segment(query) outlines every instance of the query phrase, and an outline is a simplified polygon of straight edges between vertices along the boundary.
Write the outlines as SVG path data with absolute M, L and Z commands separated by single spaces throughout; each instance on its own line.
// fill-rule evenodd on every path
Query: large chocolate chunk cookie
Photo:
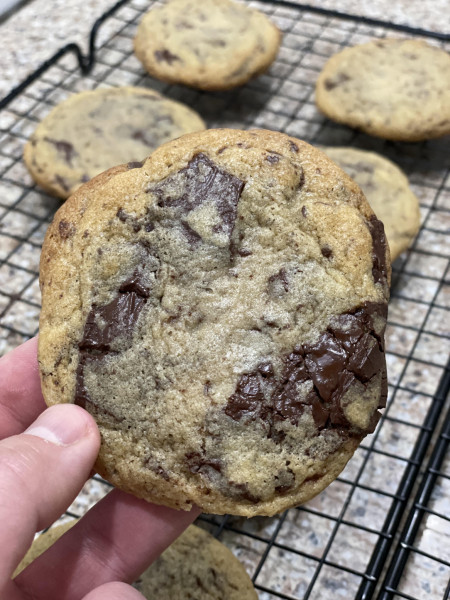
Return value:
M 35 181 L 50 193 L 65 199 L 83 183 L 107 169 L 126 162 L 140 161 L 161 144 L 187 133 L 202 130 L 206 127 L 198 114 L 183 104 L 170 100 L 155 92 L 144 88 L 121 87 L 82 92 L 71 97 L 54 108 L 38 126 L 25 147 L 24 160 Z
M 87 183 L 61 207 L 47 233 L 41 260 L 42 308 L 39 355 L 44 395 L 49 405 L 60 402 L 78 403 L 95 416 L 103 438 L 97 465 L 100 473 L 119 487 L 152 501 L 187 510 L 194 502 L 208 512 L 248 515 L 272 514 L 312 498 L 338 475 L 363 437 L 375 428 L 386 399 L 386 376 L 383 340 L 390 273 L 389 254 L 381 223 L 376 219 L 358 186 L 323 153 L 305 143 L 282 134 L 265 131 L 211 130 L 185 136 L 159 148 L 138 168 L 116 167 Z
M 173 83 L 179 83 L 206 90 L 218 90 L 229 89 L 242 84 L 266 70 L 276 57 L 281 39 L 281 34 L 275 25 L 261 12 L 229 0 L 171 0 L 162 6 L 154 7 L 144 16 L 138 28 L 134 44 L 136 55 L 150 74 L 159 79 Z
M 382 39 L 345 49 L 328 60 L 318 79 L 316 87 L 316 101 L 319 108 L 331 119 L 358 128 L 369 134 L 392 140 L 417 141 L 443 136 L 450 133 L 450 55 L 445 51 L 418 40 Z

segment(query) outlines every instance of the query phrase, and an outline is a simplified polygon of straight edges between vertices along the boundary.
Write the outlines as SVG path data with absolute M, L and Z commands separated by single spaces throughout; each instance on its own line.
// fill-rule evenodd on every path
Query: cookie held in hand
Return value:
M 194 502 L 206 512 L 246 515 L 271 515 L 310 499 L 337 477 L 364 436 L 375 428 L 387 391 L 383 336 L 385 327 L 390 273 L 389 252 L 382 228 L 357 185 L 322 152 L 301 141 L 270 131 L 211 130 L 184 136 L 159 148 L 138 168 L 117 167 L 102 174 L 78 190 L 57 213 L 47 233 L 41 259 L 42 310 L 40 324 L 39 355 L 43 392 L 47 403 L 71 402 L 85 407 L 97 420 L 103 441 L 96 466 L 101 475 L 126 491 L 160 504 L 187 510 Z
M 94 90 L 76 94 L 55 107 L 38 126 L 25 147 L 24 160 L 34 180 L 48 192 L 62 198 L 66 198 L 85 182 L 107 169 L 126 162 L 140 161 L 161 144 L 187 133 L 205 129 L 205 124 L 196 112 L 181 103 L 169 99 L 149 89 L 133 87 L 120 87 Z
M 243 84 L 266 70 L 275 59 L 281 40 L 281 34 L 277 27 L 261 12 L 230 0 L 172 0 L 161 6 L 154 7 L 144 16 L 138 28 L 134 43 L 136 56 L 151 75 L 161 80 L 173 83 L 179 83 L 206 90 L 226 90 Z
M 329 59 L 319 76 L 316 86 L 316 102 L 319 109 L 331 119 L 360 129 L 366 133 L 386 139 L 404 141 L 419 141 L 442 136 L 450 133 L 450 55 L 443 50 L 419 40 L 379 39 L 364 44 L 345 49 Z

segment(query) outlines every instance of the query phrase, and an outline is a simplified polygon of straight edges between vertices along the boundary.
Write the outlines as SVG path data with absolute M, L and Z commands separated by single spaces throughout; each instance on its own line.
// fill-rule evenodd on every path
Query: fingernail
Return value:
M 38 418 L 24 433 L 35 436 L 57 445 L 62 446 L 67 446 L 75 443 L 87 435 L 89 429 L 88 422 L 85 411 L 74 405 L 56 405 L 49 408 L 43 413 Z

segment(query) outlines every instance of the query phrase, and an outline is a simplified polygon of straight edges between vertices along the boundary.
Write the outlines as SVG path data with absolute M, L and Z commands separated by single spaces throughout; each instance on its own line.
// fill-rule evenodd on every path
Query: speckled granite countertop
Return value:
M 114 0 L 35 0 L 20 9 L 0 26 L 0 31 L 2 42 L 2 55 L 0 85 L 0 97 L 4 96 L 30 72 L 36 68 L 64 44 L 74 41 L 85 46 L 91 24 L 106 10 L 113 5 Z M 310 0 L 305 4 L 392 22 L 427 29 L 435 32 L 450 33 L 450 13 L 448 0 L 378 0 L 371 2 L 356 0 Z M 108 36 L 108 25 L 102 29 L 101 36 Z
M 59 203 L 34 186 L 21 158 L 25 141 L 51 107 L 77 91 L 111 85 L 139 84 L 157 89 L 196 108 L 205 118 L 209 126 L 258 127 L 281 130 L 316 143 L 354 146 L 377 151 L 402 165 L 421 206 L 422 228 L 411 250 L 396 262 L 397 275 L 390 305 L 387 345 L 389 401 L 385 416 L 374 434 L 366 439 L 337 481 L 306 505 L 273 518 L 229 519 L 218 538 L 229 546 L 255 578 L 260 600 L 303 599 L 310 588 L 309 600 L 351 599 L 356 595 L 417 442 L 448 358 L 450 342 L 450 285 L 444 279 L 450 264 L 450 175 L 448 171 L 449 140 L 436 140 L 426 144 L 388 144 L 327 121 L 314 107 L 313 85 L 326 59 L 343 44 L 359 43 L 383 34 L 383 30 L 295 10 L 277 10 L 274 18 L 285 34 L 279 57 L 269 72 L 248 85 L 227 94 L 197 94 L 191 89 L 165 85 L 146 76 L 131 50 L 136 21 L 148 0 L 132 0 L 121 13 L 122 22 L 112 19 L 102 29 L 101 38 L 110 41 L 99 51 L 98 62 L 90 75 L 82 77 L 70 57 L 64 58 L 0 113 L 0 356 L 37 332 L 39 312 L 38 264 L 43 235 Z M 0 97 L 64 43 L 85 40 L 93 20 L 113 3 L 109 0 L 35 0 L 0 27 L 3 50 Z M 450 529 L 447 512 L 450 493 L 450 458 L 448 454 L 434 486 L 424 520 L 397 590 L 413 600 L 443 600 L 450 575 Z M 449 30 L 447 0 L 357 2 L 353 0 L 310 0 L 314 4 L 343 11 L 362 10 L 373 16 L 437 30 Z M 110 489 L 102 482 L 90 479 L 69 510 L 80 516 Z M 200 524 L 216 533 L 221 519 L 206 516 Z

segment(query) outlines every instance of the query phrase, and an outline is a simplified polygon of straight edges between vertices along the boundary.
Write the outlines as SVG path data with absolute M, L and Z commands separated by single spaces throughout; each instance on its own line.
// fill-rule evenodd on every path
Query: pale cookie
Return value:
M 82 92 L 71 97 L 55 107 L 38 126 L 25 147 L 24 158 L 26 165 L 35 181 L 48 192 L 62 198 L 67 198 L 83 183 L 110 167 L 127 162 L 140 161 L 161 144 L 187 133 L 205 129 L 205 124 L 196 112 L 184 105 L 145 88 L 123 87 Z
M 153 502 L 187 510 L 194 502 L 205 511 L 246 515 L 273 514 L 310 499 L 337 477 L 363 437 L 375 427 L 386 398 L 384 335 L 390 274 L 389 251 L 380 224 L 357 185 L 321 151 L 283 134 L 265 131 L 211 130 L 180 138 L 157 149 L 140 168 L 117 167 L 106 172 L 79 189 L 57 213 L 47 233 L 41 259 L 42 310 L 40 323 L 39 356 L 44 397 L 49 405 L 65 401 L 83 406 L 96 418 L 103 439 L 97 465 L 99 473 L 119 487 Z
M 20 563 L 13 574 L 13 578 L 18 575 L 30 564 L 48 549 L 65 533 L 78 521 L 75 518 L 60 525 L 57 525 L 52 527 L 35 538 L 31 546 L 25 556 Z
M 134 45 L 136 55 L 148 72 L 153 76 L 164 81 L 183 84 L 206 90 L 220 90 L 229 89 L 242 84 L 266 70 L 275 59 L 280 45 L 281 35 L 277 27 L 261 12 L 229 0 L 171 0 L 161 6 L 152 8 L 143 18 L 138 27 Z
M 411 191 L 407 177 L 393 162 L 375 153 L 346 147 L 328 147 L 323 150 L 333 160 L 360 186 L 377 217 L 383 222 L 390 249 L 391 259 L 395 260 L 400 254 L 410 246 L 420 227 L 420 217 L 419 202 L 415 194 Z
M 319 76 L 316 86 L 316 102 L 319 109 L 331 119 L 360 129 L 369 134 L 392 140 L 417 141 L 439 137 L 450 133 L 450 54 L 423 41 L 412 40 L 382 39 L 345 49 L 328 60 Z
M 257 600 L 258 596 L 244 567 L 229 549 L 204 530 L 194 526 L 190 526 L 145 572 L 134 585 L 148 600 L 154 600 L 158 598 L 177 600 Z

